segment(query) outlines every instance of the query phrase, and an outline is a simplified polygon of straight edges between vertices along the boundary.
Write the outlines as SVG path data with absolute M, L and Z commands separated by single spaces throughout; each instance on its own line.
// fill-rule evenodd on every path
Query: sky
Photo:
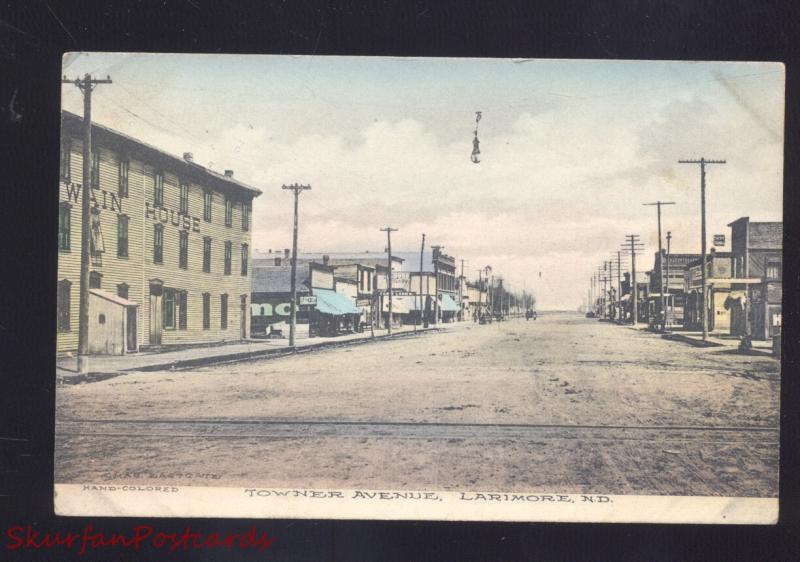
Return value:
M 678 159 L 725 159 L 727 164 L 707 166 L 707 227 L 709 246 L 713 234 L 725 234 L 728 250 L 731 222 L 745 215 L 756 221 L 782 219 L 784 108 L 784 67 L 777 63 L 421 58 L 67 53 L 63 73 L 70 78 L 89 72 L 114 81 L 98 87 L 93 96 L 93 120 L 179 156 L 192 151 L 195 161 L 218 171 L 234 169 L 235 177 L 264 191 L 253 205 L 253 247 L 258 251 L 292 247 L 292 201 L 282 184 L 311 184 L 312 190 L 301 194 L 299 251 L 316 252 L 383 250 L 387 240 L 380 228 L 393 226 L 392 247 L 398 251 L 418 251 L 422 235 L 464 264 L 464 274 L 472 280 L 486 264 L 513 290 L 535 292 L 539 309 L 577 309 L 585 300 L 592 274 L 619 250 L 627 234 L 639 234 L 645 247 L 636 271 L 651 269 L 659 243 L 655 207 L 642 205 L 657 200 L 676 202 L 662 209 L 662 232 L 672 232 L 672 252 L 700 253 L 700 171 L 697 165 L 678 164 Z M 81 92 L 70 84 L 62 86 L 63 108 L 82 115 Z M 478 129 L 482 162 L 470 161 L 476 110 L 483 113 Z

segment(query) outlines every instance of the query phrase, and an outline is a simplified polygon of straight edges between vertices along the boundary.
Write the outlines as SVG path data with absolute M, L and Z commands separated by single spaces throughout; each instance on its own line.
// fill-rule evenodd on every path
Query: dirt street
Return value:
M 437 333 L 274 359 L 180 372 L 135 373 L 95 383 L 59 387 L 57 399 L 56 483 L 151 482 L 191 485 L 249 485 L 283 487 L 533 491 L 574 493 L 778 496 L 779 362 L 767 357 L 742 356 L 717 348 L 696 348 L 651 334 L 570 314 L 541 314 L 537 321 L 514 320 L 485 326 L 465 323 Z

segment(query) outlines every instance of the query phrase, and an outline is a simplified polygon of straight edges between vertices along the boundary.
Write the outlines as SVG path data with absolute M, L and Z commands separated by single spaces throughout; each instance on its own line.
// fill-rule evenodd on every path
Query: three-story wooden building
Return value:
M 180 158 L 104 126 L 93 123 L 91 174 L 87 183 L 82 176 L 83 119 L 66 111 L 62 113 L 61 177 L 59 191 L 57 351 L 64 354 L 77 350 L 79 309 L 82 197 L 81 191 L 86 183 L 91 187 L 91 215 L 89 326 L 90 352 L 119 354 L 136 351 L 143 347 L 238 340 L 249 337 L 252 201 L 262 192 L 233 178 L 232 170 L 221 174 L 195 163 L 189 152 Z

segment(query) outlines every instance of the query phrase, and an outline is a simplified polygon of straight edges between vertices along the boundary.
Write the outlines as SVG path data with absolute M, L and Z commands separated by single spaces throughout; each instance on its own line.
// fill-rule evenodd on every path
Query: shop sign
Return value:
M 302 305 L 308 305 L 313 306 L 317 304 L 317 297 L 315 296 L 300 296 L 299 299 L 299 304 Z
M 103 210 L 109 209 L 120 214 L 122 213 L 122 201 L 116 193 L 110 192 L 97 188 L 90 189 L 90 204 L 94 209 Z M 65 184 L 67 200 L 76 204 L 80 203 L 82 185 L 73 182 Z
M 278 316 L 286 317 L 291 315 L 291 303 L 285 302 L 280 304 L 264 303 L 254 305 L 254 307 L 259 314 L 255 314 L 258 315 L 267 317 Z
M 151 218 L 155 221 L 159 221 L 165 224 L 170 224 L 175 227 L 196 232 L 200 232 L 200 221 L 199 217 L 192 217 L 174 210 L 163 207 L 152 207 L 149 202 L 145 202 L 145 218 Z
M 357 299 L 356 302 L 356 306 L 363 307 L 368 307 L 372 304 L 370 299 Z
M 720 247 L 725 245 L 725 238 L 726 238 L 724 234 L 715 234 L 713 237 L 713 245 L 717 247 Z

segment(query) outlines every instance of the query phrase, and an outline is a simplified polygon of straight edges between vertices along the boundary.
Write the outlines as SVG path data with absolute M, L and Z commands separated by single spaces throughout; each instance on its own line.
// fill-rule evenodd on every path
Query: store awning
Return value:
M 415 295 L 392 295 L 392 314 L 407 314 L 419 309 L 419 297 Z M 389 312 L 389 300 L 388 295 L 383 295 L 383 312 Z
M 316 309 L 320 312 L 325 314 L 336 315 L 354 314 L 358 316 L 361 312 L 349 298 L 332 290 L 324 289 L 313 289 L 313 293 L 317 298 Z
M 444 312 L 459 312 L 460 308 L 456 301 L 447 293 L 440 293 L 441 301 L 441 310 Z

